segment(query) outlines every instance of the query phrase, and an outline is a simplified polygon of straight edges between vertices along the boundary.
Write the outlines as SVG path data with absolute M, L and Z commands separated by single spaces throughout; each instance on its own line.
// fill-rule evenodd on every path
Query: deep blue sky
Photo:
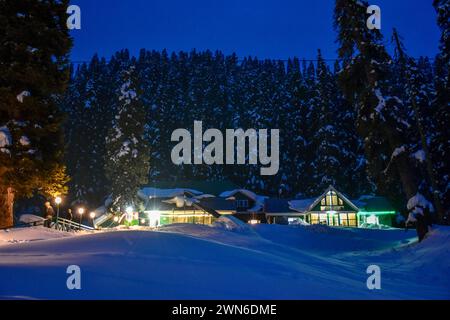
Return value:
M 335 32 L 332 27 L 334 0 L 131 0 L 72 0 L 71 3 L 79 5 L 82 12 L 82 30 L 72 31 L 75 43 L 72 53 L 72 61 L 89 60 L 95 52 L 108 58 L 115 52 L 123 48 L 129 48 L 132 54 L 137 54 L 140 48 L 175 51 L 197 49 L 219 49 L 226 53 L 236 52 L 240 57 L 250 55 L 265 58 L 285 59 L 294 56 L 314 60 L 318 48 L 322 49 L 325 58 L 336 58 Z M 382 12 L 382 30 L 388 41 L 393 27 L 397 27 L 404 40 L 409 54 L 417 57 L 421 55 L 432 56 L 436 55 L 440 33 L 435 23 L 436 16 L 431 0 L 374 0 L 369 3 L 380 5 Z

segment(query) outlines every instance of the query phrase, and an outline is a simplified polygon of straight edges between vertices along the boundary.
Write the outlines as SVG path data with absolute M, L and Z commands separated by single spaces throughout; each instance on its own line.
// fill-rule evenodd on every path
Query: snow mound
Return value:
M 42 227 L 44 226 L 38 226 L 36 227 L 14 228 L 7 230 L 0 230 L 0 246 L 17 243 L 35 242 L 39 242 L 45 240 L 49 240 L 70 237 L 75 235 L 72 233 L 64 232 L 53 229 Z M 33 217 L 28 217 L 31 219 Z
M 237 218 L 231 215 L 222 215 L 219 219 L 215 220 L 213 224 L 213 227 L 220 228 L 227 230 L 237 231 L 244 232 L 248 232 L 250 229 L 249 225 L 243 222 Z
M 19 220 L 20 222 L 28 224 L 29 223 L 33 223 L 38 222 L 36 223 L 43 222 L 45 219 L 42 217 L 30 214 L 24 214 L 20 216 Z

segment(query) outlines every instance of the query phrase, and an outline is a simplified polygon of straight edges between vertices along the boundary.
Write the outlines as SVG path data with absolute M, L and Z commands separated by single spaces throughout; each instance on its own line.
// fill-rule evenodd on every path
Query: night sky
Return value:
M 75 42 L 71 57 L 73 61 L 88 61 L 94 53 L 108 58 L 119 49 L 128 48 L 132 54 L 137 54 L 140 48 L 174 51 L 197 49 L 220 50 L 227 54 L 235 52 L 241 57 L 250 55 L 262 58 L 284 59 L 294 56 L 307 59 L 315 59 L 319 47 L 325 58 L 336 58 L 335 32 L 332 28 L 334 0 L 141 0 L 72 0 L 71 3 L 79 5 L 82 13 L 82 30 L 76 30 L 72 32 Z M 436 14 L 432 5 L 432 0 L 378 0 L 369 2 L 380 6 L 382 11 L 382 28 L 388 48 L 392 49 L 390 38 L 393 27 L 397 27 L 404 40 L 408 53 L 415 57 L 423 55 L 433 57 L 437 52 L 440 33 L 436 25 Z

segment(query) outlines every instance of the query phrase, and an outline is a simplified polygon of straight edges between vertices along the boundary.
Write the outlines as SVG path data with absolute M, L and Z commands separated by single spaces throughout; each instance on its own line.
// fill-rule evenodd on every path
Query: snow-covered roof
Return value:
M 197 190 L 191 189 L 180 188 L 168 189 L 162 189 L 150 187 L 145 187 L 138 191 L 138 195 L 141 199 L 145 200 L 151 198 L 173 198 L 179 196 L 183 196 L 186 192 L 190 193 L 194 195 L 202 195 L 203 193 Z
M 177 208 L 181 208 L 185 206 L 192 206 L 194 202 L 195 203 L 199 201 L 200 200 L 193 198 L 186 198 L 182 195 L 179 195 L 167 200 L 162 201 L 169 204 L 175 204 Z
M 310 207 L 314 202 L 317 199 L 315 198 L 307 198 L 309 199 L 293 200 L 289 201 L 289 208 L 295 211 L 299 212 L 303 212 L 308 211 Z
M 252 212 L 257 212 L 262 210 L 264 206 L 265 199 L 269 198 L 268 197 L 255 194 L 255 193 L 249 190 L 243 189 L 234 189 L 234 190 L 222 192 L 219 197 L 228 198 L 233 197 L 235 194 L 240 193 L 244 195 L 255 202 L 254 206 L 253 207 L 248 209 L 247 211 Z

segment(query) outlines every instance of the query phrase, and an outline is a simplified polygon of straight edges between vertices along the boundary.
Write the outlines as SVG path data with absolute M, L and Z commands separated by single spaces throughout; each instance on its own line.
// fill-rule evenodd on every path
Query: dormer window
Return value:
M 248 200 L 236 200 L 236 207 L 239 208 L 244 208 L 244 209 L 248 208 L 249 204 Z

